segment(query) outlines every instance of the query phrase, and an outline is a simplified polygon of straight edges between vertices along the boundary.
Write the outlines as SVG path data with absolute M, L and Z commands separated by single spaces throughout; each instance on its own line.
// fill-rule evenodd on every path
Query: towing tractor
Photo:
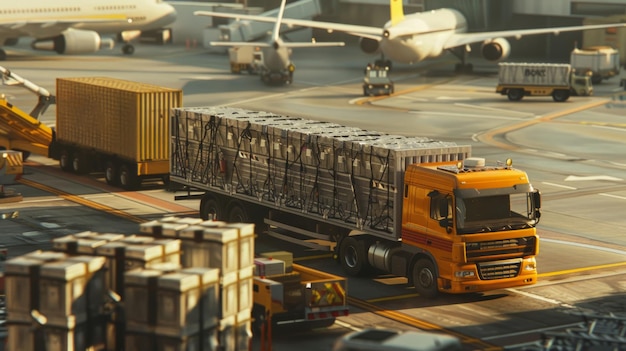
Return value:
M 499 78 L 496 92 L 502 95 L 506 95 L 510 101 L 519 101 L 526 96 L 551 96 L 555 102 L 564 102 L 568 100 L 570 96 L 589 96 L 593 94 L 593 89 L 591 81 L 592 72 L 586 72 L 579 74 L 568 64 L 536 63 L 499 63 Z
M 512 167 L 512 161 L 488 164 L 481 158 L 471 157 L 471 147 L 427 138 L 393 135 L 330 123 L 271 113 L 230 107 L 172 108 L 170 180 L 188 191 L 177 194 L 176 199 L 198 198 L 200 217 L 236 222 L 254 222 L 258 232 L 317 249 L 331 251 L 349 275 L 365 275 L 380 271 L 407 278 L 422 296 L 433 297 L 440 292 L 467 293 L 534 284 L 537 279 L 536 259 L 540 243 L 535 229 L 540 217 L 540 193 L 531 184 L 526 173 Z
M 363 83 L 363 95 L 366 96 L 392 95 L 394 92 L 394 84 L 388 75 L 389 71 L 389 67 L 385 67 L 368 65 L 365 69 L 365 73 Z

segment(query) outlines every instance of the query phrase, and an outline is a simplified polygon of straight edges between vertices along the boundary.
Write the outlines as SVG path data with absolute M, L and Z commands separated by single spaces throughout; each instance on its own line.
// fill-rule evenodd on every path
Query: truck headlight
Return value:
M 524 265 L 524 270 L 527 271 L 535 271 L 536 269 L 536 263 L 534 262 L 529 262 Z
M 463 271 L 456 271 L 455 273 L 455 277 L 460 278 L 470 278 L 475 276 L 475 272 L 473 271 L 465 270 Z

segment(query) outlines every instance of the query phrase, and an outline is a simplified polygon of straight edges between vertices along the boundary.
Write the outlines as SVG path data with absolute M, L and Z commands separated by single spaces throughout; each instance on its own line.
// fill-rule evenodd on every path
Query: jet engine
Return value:
M 359 45 L 362 51 L 368 54 L 374 54 L 378 53 L 380 48 L 379 45 L 379 41 L 373 39 L 367 38 L 362 38 L 364 37 L 360 38 Z
M 510 43 L 506 39 L 502 38 L 498 38 L 483 42 L 481 48 L 481 52 L 483 56 L 486 60 L 492 61 L 496 61 L 500 60 L 505 59 L 509 56 L 510 52 Z
M 97 51 L 104 47 L 112 48 L 114 45 L 113 39 L 102 39 L 99 34 L 93 31 L 71 29 L 67 29 L 58 36 L 36 40 L 32 42 L 31 47 L 36 50 L 40 50 L 55 51 L 60 54 L 79 54 L 92 53 Z

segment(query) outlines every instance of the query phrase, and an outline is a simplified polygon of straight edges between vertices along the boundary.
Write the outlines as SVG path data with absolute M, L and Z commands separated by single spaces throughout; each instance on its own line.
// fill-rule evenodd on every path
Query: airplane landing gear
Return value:
M 455 73 L 473 73 L 473 65 L 470 63 L 466 63 L 468 54 L 471 50 L 468 45 L 450 50 L 451 53 L 458 58 L 462 62 L 455 65 Z
M 131 55 L 134 53 L 135 49 L 133 45 L 131 44 L 125 44 L 122 48 L 122 52 L 126 55 Z

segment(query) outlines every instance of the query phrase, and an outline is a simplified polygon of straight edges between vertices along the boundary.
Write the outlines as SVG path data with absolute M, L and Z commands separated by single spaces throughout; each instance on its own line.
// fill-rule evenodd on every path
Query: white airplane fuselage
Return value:
M 467 31 L 467 22 L 463 15 L 455 10 L 445 9 L 407 15 L 399 22 L 393 25 L 391 21 L 387 22 L 383 28 L 385 34 L 380 42 L 380 50 L 386 58 L 396 62 L 411 64 L 442 55 L 446 51 L 442 48 L 444 43 L 453 33 L 463 33 Z
M 125 31 L 148 30 L 161 28 L 173 22 L 176 17 L 176 12 L 171 5 L 160 0 L 66 0 L 62 1 L 42 0 L 21 0 L 16 2 L 4 4 L 0 12 L 0 45 L 8 38 L 30 37 L 39 38 L 53 37 L 60 34 L 69 28 L 92 31 L 104 34 L 120 33 Z

